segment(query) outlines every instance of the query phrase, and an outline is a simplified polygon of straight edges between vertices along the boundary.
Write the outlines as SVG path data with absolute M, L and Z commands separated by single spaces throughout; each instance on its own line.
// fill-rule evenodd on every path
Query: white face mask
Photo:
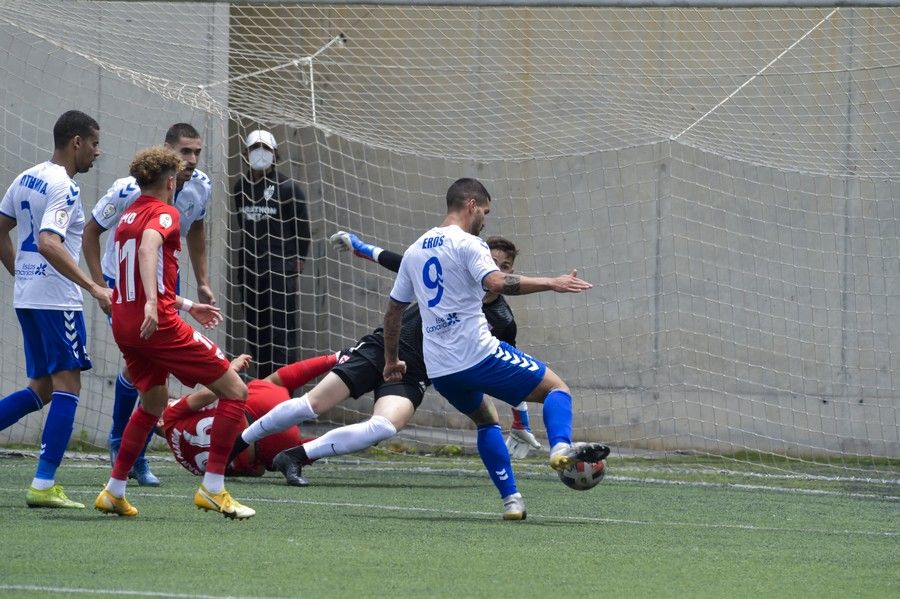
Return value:
M 271 167 L 274 161 L 274 154 L 271 150 L 264 148 L 255 148 L 248 153 L 248 160 L 250 168 L 257 171 L 266 171 Z

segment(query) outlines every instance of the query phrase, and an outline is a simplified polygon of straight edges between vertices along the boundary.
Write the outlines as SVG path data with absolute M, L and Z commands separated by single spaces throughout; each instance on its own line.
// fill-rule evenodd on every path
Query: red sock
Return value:
M 512 410 L 513 419 L 512 424 L 512 428 L 522 430 L 526 429 L 524 425 L 521 418 L 521 412 L 514 407 Z
M 119 451 L 112 469 L 111 477 L 120 480 L 127 480 L 128 474 L 144 447 L 150 432 L 159 420 L 157 416 L 146 411 L 139 405 L 130 418 L 123 433 Z
M 315 378 L 329 371 L 336 363 L 337 359 L 334 354 L 328 354 L 307 359 L 290 364 L 279 369 L 277 373 L 282 382 L 283 386 L 292 391 L 300 387 Z
M 220 398 L 214 414 L 214 419 L 212 427 L 208 461 L 206 465 L 206 472 L 224 475 L 228 459 L 236 437 L 246 426 L 247 422 L 243 408 L 245 402 L 233 399 Z

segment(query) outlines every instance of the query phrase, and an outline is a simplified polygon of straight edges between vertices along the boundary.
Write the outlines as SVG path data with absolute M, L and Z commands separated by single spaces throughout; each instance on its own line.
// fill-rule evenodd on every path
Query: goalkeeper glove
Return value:
M 506 440 L 506 444 L 511 457 L 515 459 L 522 459 L 526 457 L 532 448 L 539 450 L 543 447 L 531 431 L 516 428 L 512 428 Z
M 338 231 L 329 238 L 334 248 L 339 251 L 353 251 L 354 254 L 360 257 L 377 262 L 377 258 L 382 249 L 364 242 L 355 234 L 343 231 Z

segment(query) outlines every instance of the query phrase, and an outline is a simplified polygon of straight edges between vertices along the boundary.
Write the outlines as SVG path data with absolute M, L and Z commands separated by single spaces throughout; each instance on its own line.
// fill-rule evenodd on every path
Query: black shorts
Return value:
M 380 338 L 373 335 L 367 335 L 361 339 L 359 344 L 349 352 L 349 358 L 331 369 L 348 387 L 352 397 L 356 399 L 369 392 L 373 392 L 376 403 L 382 396 L 397 395 L 409 399 L 416 410 L 421 403 L 426 389 L 430 384 L 424 368 L 416 359 L 407 360 L 401 347 L 400 359 L 407 362 L 407 371 L 402 380 L 398 382 L 385 382 L 383 378 L 384 358 L 384 348 Z

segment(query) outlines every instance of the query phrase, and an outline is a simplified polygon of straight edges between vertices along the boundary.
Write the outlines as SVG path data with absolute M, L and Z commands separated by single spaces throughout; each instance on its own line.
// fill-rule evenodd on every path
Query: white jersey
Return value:
M 23 172 L 14 181 L 0 202 L 0 213 L 17 221 L 17 247 L 15 265 L 14 308 L 21 308 L 63 310 L 83 310 L 83 294 L 78 285 L 56 271 L 38 252 L 38 237 L 41 231 L 50 231 L 58 234 L 63 240 L 63 245 L 75 263 L 79 262 L 85 218 L 78 184 L 70 178 L 63 166 L 47 161 Z
M 174 205 L 180 214 L 181 236 L 186 237 L 193 223 L 205 218 L 211 195 L 211 181 L 202 171 L 195 169 L 193 175 L 176 193 Z M 122 214 L 142 193 L 134 177 L 125 177 L 115 181 L 110 189 L 98 202 L 92 212 L 92 217 L 105 230 L 114 227 Z M 102 273 L 108 278 L 115 279 L 117 268 L 114 235 L 110 234 L 107 239 L 106 246 L 101 262 Z
M 498 269 L 485 242 L 476 236 L 466 233 L 456 225 L 433 228 L 422 236 L 404 252 L 402 263 L 390 295 L 396 301 L 406 303 L 417 300 L 422 318 L 424 359 L 429 377 L 433 378 L 459 372 L 477 364 L 496 350 L 499 342 L 490 332 L 482 307 L 482 300 L 485 294 L 482 284 L 484 277 Z

